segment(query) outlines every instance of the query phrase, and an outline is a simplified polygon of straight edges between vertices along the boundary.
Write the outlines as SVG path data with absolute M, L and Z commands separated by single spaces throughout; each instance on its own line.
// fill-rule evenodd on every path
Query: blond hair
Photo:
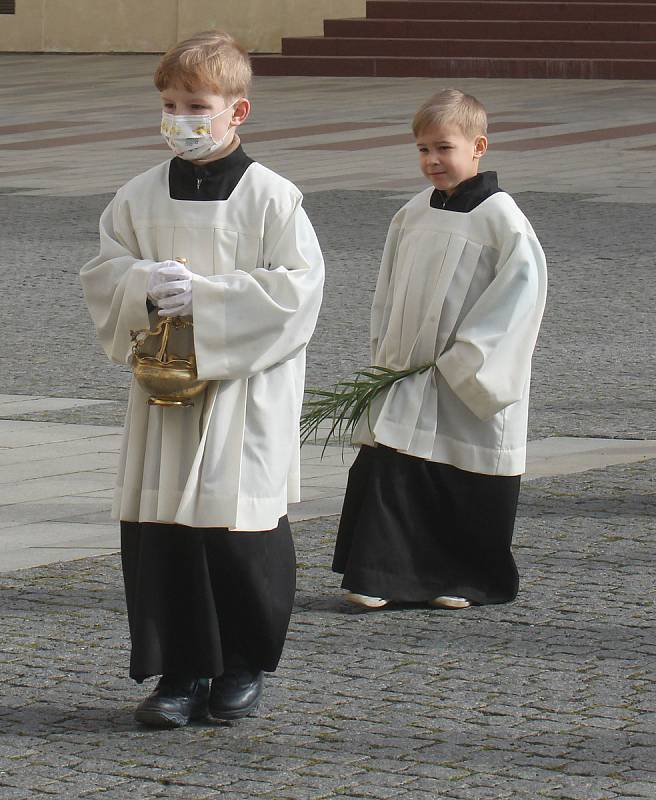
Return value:
M 435 94 L 420 106 L 412 121 L 412 130 L 415 137 L 419 136 L 425 129 L 433 125 L 456 124 L 468 140 L 487 133 L 487 114 L 485 108 L 475 97 L 466 94 L 456 89 L 445 89 Z
M 188 91 L 195 91 L 200 87 L 206 87 L 226 97 L 246 96 L 250 87 L 252 75 L 250 60 L 247 51 L 228 34 L 217 29 L 198 33 L 185 40 L 178 43 L 166 52 L 159 64 L 154 76 L 154 84 L 160 92 L 169 87 L 180 85 Z

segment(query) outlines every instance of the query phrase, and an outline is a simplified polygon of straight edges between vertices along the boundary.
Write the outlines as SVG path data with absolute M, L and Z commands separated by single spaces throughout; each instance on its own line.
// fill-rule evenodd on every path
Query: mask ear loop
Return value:
M 218 146 L 222 145 L 227 135 L 229 128 L 226 132 L 220 141 L 217 142 L 213 135 L 212 130 L 211 122 L 216 118 L 226 113 L 229 109 L 233 108 L 236 103 L 243 98 L 237 98 L 236 100 L 220 112 L 208 118 L 210 120 L 209 133 L 211 139 L 214 144 Z

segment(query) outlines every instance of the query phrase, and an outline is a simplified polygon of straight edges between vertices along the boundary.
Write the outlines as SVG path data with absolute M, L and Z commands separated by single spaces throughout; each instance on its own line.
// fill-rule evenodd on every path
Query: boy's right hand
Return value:
M 179 261 L 169 260 L 165 260 L 157 264 L 150 272 L 147 290 L 147 297 L 156 307 L 163 296 L 167 296 L 168 292 L 162 292 L 163 285 L 172 280 L 170 267 L 173 267 L 173 274 L 177 273 L 177 268 L 182 266 Z

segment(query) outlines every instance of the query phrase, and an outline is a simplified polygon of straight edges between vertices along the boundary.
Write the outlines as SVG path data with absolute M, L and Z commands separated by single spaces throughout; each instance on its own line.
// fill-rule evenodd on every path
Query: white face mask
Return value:
M 203 160 L 216 153 L 221 149 L 230 129 L 229 127 L 219 141 L 215 140 L 212 135 L 212 120 L 224 114 L 232 108 L 238 100 L 236 100 L 222 111 L 212 116 L 207 114 L 197 115 L 176 115 L 170 114 L 165 111 L 162 112 L 161 133 L 168 145 L 178 157 L 187 160 Z

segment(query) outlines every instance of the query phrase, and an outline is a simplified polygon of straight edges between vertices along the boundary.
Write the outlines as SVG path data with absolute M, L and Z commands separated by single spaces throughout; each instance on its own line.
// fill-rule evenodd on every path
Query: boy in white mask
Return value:
M 260 700 L 264 671 L 275 671 L 283 647 L 295 592 L 295 553 L 285 509 L 299 498 L 299 421 L 303 391 L 306 346 L 314 330 L 321 301 L 324 269 L 320 248 L 296 186 L 246 156 L 236 131 L 248 116 L 251 69 L 247 53 L 227 34 L 209 30 L 176 45 L 163 58 L 154 77 L 163 102 L 162 133 L 176 157 L 132 179 L 120 189 L 100 219 L 101 253 L 80 270 L 84 293 L 101 342 L 109 358 L 124 365 L 131 357 L 130 331 L 152 327 L 161 316 L 191 316 L 198 377 L 209 381 L 206 391 L 190 408 L 166 408 L 148 403 L 148 393 L 132 381 L 114 508 L 121 525 L 121 552 L 132 646 L 130 676 L 139 682 L 150 676 L 161 676 L 156 688 L 135 710 L 137 721 L 154 727 L 177 727 L 209 714 L 222 719 L 235 719 L 254 712 Z

